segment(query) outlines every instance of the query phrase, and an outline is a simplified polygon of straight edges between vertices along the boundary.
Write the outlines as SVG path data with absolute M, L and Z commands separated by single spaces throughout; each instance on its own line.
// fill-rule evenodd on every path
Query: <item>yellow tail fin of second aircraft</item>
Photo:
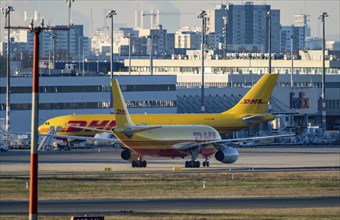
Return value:
M 265 113 L 266 110 L 271 96 L 274 88 L 276 84 L 277 79 L 279 75 L 277 74 L 264 74 L 259 80 L 238 103 L 234 107 L 227 111 L 222 113 L 233 113 L 240 114 L 244 113 L 246 114 L 261 113 Z
M 114 109 L 116 120 L 116 127 L 126 128 L 130 126 L 133 126 L 134 124 L 131 119 L 126 106 L 125 101 L 120 89 L 118 81 L 116 79 L 112 79 L 111 81 L 112 89 L 112 95 L 114 102 Z

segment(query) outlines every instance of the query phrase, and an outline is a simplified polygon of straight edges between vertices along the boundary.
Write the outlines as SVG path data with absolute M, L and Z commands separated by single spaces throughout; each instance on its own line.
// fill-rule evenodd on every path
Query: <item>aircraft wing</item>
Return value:
M 251 137 L 243 138 L 225 139 L 213 141 L 206 142 L 205 144 L 216 144 L 233 143 L 247 141 L 259 140 L 264 139 L 277 138 L 284 137 L 288 137 L 295 136 L 295 134 L 285 134 L 283 135 L 279 135 L 263 136 Z
M 201 142 L 188 142 L 181 144 L 183 145 L 179 144 L 178 145 L 177 149 L 183 151 L 190 151 L 207 147 L 207 146 L 212 144 L 218 149 L 225 147 L 223 146 L 224 144 L 241 142 L 246 141 L 250 141 L 264 139 L 276 138 L 285 137 L 290 137 L 296 135 L 294 134 L 285 134 L 283 135 L 261 136 L 255 137 L 240 138 L 228 139 L 215 140 L 211 141 Z
M 120 143 L 118 139 L 114 138 L 105 138 L 97 137 L 79 136 L 63 135 L 51 134 L 39 134 L 42 136 L 48 136 L 53 138 L 66 139 L 84 140 L 85 141 L 98 141 L 105 142 Z

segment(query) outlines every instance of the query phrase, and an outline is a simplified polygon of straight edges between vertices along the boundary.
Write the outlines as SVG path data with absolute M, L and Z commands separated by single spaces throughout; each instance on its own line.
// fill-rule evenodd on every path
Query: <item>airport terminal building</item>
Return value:
M 119 80 L 123 94 L 127 103 L 130 113 L 146 114 L 153 113 L 200 113 L 201 78 L 200 67 L 201 63 L 200 59 L 194 60 L 172 59 L 166 60 L 153 60 L 154 74 L 150 76 L 150 60 L 131 60 L 131 76 L 126 72 L 115 72 L 115 77 Z M 291 65 L 290 60 L 273 60 L 272 64 L 273 68 L 272 72 L 280 74 L 271 102 L 272 107 L 271 111 L 279 117 L 278 121 L 274 123 L 274 127 L 284 127 L 290 125 L 295 125 L 306 128 L 308 122 L 314 125 L 321 125 L 321 107 L 320 102 L 322 77 L 321 73 L 322 65 L 320 60 L 302 60 L 295 60 L 292 88 L 290 71 Z M 96 75 L 72 76 L 40 76 L 40 105 L 39 124 L 52 117 L 69 114 L 91 114 L 112 113 L 112 106 L 110 88 L 110 75 Z M 242 59 L 231 59 L 227 60 L 205 60 L 205 108 L 207 113 L 216 113 L 225 111 L 237 103 L 244 94 L 255 84 L 262 74 L 267 72 L 268 60 Z M 31 123 L 31 91 L 32 79 L 28 76 L 11 76 L 11 113 L 10 117 L 11 131 L 29 131 Z M 327 129 L 339 129 L 340 119 L 340 60 L 326 60 L 326 95 Z M 6 110 L 6 80 L 2 77 L 0 87 L 0 118 L 5 118 Z M 128 60 L 125 60 L 125 66 L 128 66 Z

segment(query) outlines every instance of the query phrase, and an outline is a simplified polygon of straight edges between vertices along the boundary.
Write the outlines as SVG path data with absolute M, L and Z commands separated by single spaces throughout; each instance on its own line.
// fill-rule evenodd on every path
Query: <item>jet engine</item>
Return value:
M 130 151 L 131 150 L 126 149 L 122 151 L 121 154 L 121 158 L 124 160 L 130 160 L 128 161 L 137 160 L 138 158 L 138 154 L 135 153 Z
M 114 141 L 116 141 L 116 137 L 111 133 L 107 132 L 102 132 L 104 133 L 99 133 L 94 136 L 96 138 L 100 138 L 113 139 L 113 142 L 110 143 L 109 141 L 94 141 L 94 145 L 97 146 L 113 145 Z
M 234 148 L 230 147 L 225 147 L 225 148 L 216 152 L 215 155 L 216 160 L 220 161 L 220 162 L 229 164 L 234 163 L 236 162 L 239 156 L 239 155 L 238 151 Z

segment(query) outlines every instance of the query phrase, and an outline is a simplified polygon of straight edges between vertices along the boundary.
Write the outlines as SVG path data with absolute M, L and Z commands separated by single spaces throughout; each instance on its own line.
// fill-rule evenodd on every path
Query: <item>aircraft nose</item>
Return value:
M 44 129 L 45 130 L 43 125 L 41 125 L 38 127 L 38 131 L 41 135 L 42 134 L 44 133 Z
M 38 128 L 38 132 L 41 133 L 42 127 L 43 126 L 39 126 Z

